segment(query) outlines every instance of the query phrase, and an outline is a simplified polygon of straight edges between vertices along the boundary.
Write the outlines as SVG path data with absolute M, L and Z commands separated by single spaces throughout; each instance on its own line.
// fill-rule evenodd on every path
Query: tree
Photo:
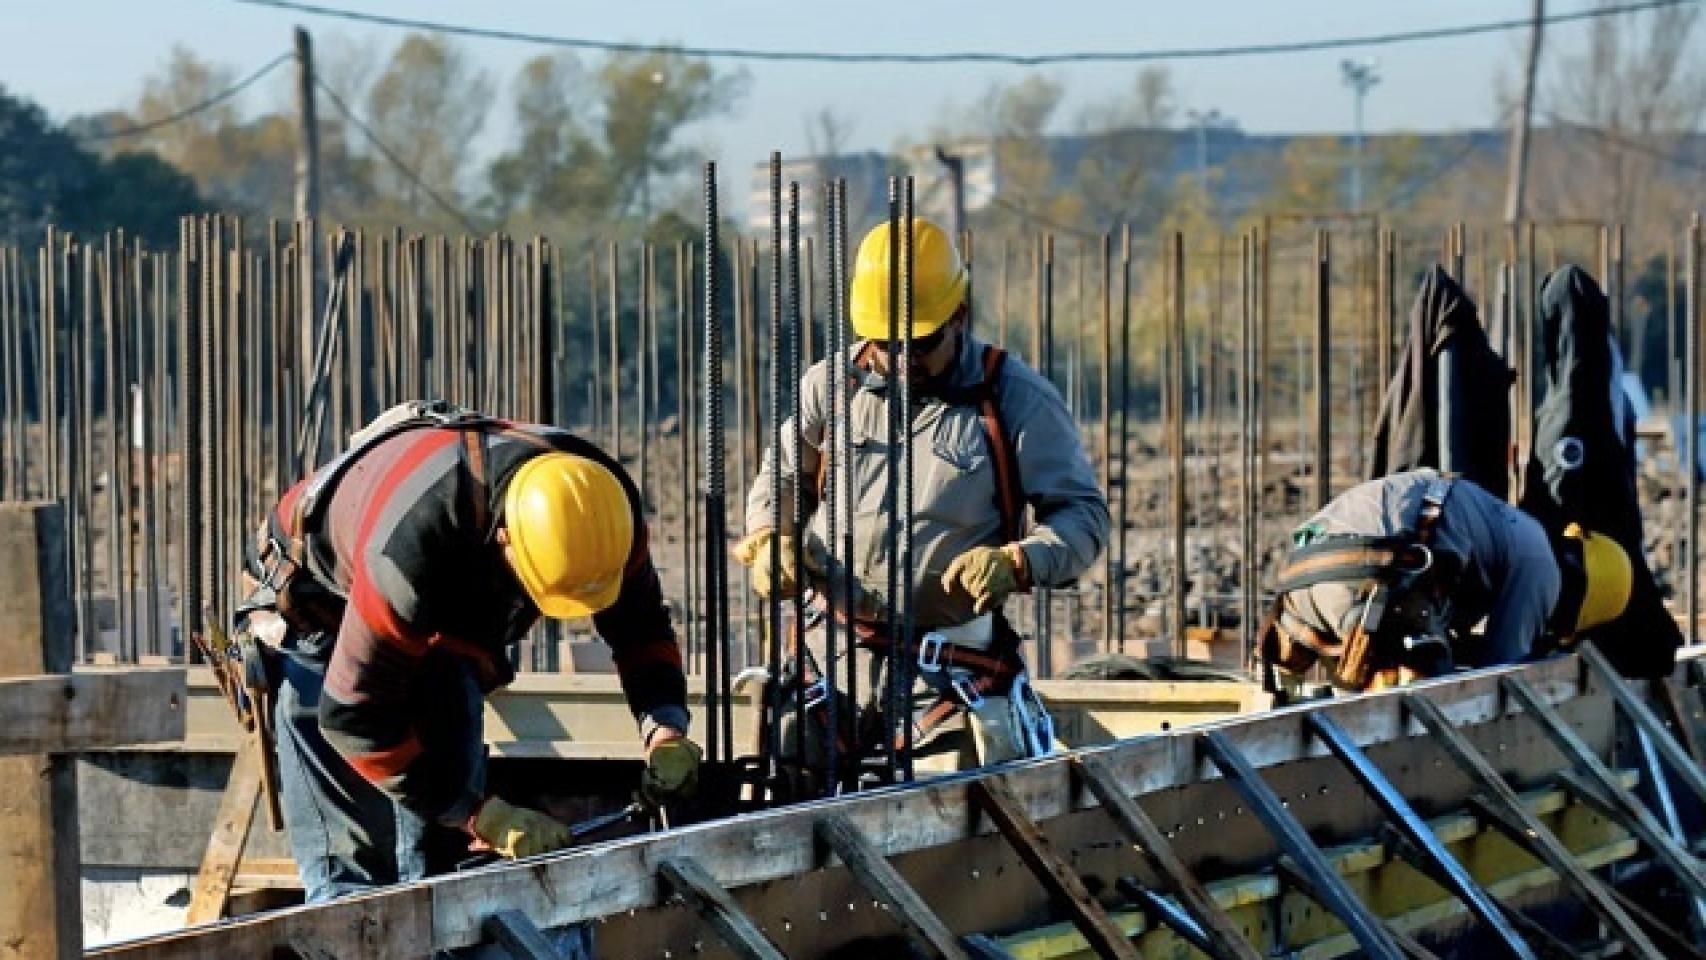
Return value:
M 1086 109 L 1079 119 L 1080 134 L 1087 140 L 1076 170 L 1076 187 L 1082 195 L 1088 228 L 1098 231 L 1111 230 L 1124 223 L 1147 226 L 1155 221 L 1167 206 L 1168 174 L 1176 136 L 1170 129 L 1178 109 L 1170 72 L 1163 66 L 1150 66 L 1139 71 L 1128 94 Z
M 377 169 L 375 178 L 381 195 L 396 217 L 416 224 L 455 228 L 457 219 L 437 206 L 428 191 L 453 204 L 458 201 L 465 185 L 472 141 L 483 125 L 492 92 L 489 76 L 472 65 L 461 48 L 440 35 L 411 33 L 398 45 L 367 94 L 367 120 L 377 135 L 397 156 L 401 165 L 387 164 Z
M 618 214 L 636 214 L 644 221 L 653 213 L 653 192 L 657 184 L 691 166 L 700 154 L 677 145 L 676 140 L 685 126 L 728 112 L 746 91 L 748 77 L 745 73 L 721 74 L 707 61 L 669 52 L 615 53 L 606 58 L 597 72 L 602 111 L 601 130 L 611 196 Z
M 608 213 L 603 171 L 606 160 L 573 106 L 587 101 L 587 80 L 578 60 L 567 54 L 537 57 L 523 65 L 514 82 L 516 145 L 493 160 L 488 173 L 488 205 L 493 215 L 508 227 L 524 225 L 536 230 L 602 220 Z

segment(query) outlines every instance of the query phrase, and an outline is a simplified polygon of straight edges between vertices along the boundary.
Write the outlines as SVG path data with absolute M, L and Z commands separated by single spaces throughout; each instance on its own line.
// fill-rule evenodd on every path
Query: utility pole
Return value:
M 1527 164 L 1530 147 L 1530 135 L 1537 71 L 1541 51 L 1544 22 L 1544 0 L 1533 0 L 1531 27 L 1525 63 L 1525 76 L 1520 109 L 1513 123 L 1505 208 L 1505 219 L 1508 224 L 1517 224 L 1523 217 Z
M 1350 207 L 1353 212 L 1361 212 L 1363 205 L 1364 106 L 1367 93 L 1381 81 L 1377 71 L 1378 63 L 1373 60 L 1343 60 L 1341 64 L 1343 82 L 1352 89 L 1354 100 L 1354 154 L 1351 175 Z
M 963 237 L 967 228 L 964 179 L 964 159 L 962 155 L 948 153 L 942 146 L 938 145 L 934 148 L 936 159 L 946 168 L 952 192 L 953 212 L 953 237 L 958 238 Z
M 320 205 L 318 138 L 314 90 L 314 76 L 310 35 L 305 29 L 298 27 L 294 31 L 294 42 L 297 65 L 297 101 L 300 127 L 296 163 L 295 215 L 298 221 L 318 219 Z

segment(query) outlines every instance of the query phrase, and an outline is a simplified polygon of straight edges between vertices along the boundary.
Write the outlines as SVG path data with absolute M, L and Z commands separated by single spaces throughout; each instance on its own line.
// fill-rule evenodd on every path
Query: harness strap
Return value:
M 1024 534 L 1024 491 L 1015 447 L 1005 425 L 1000 406 L 1000 379 L 1008 354 L 1002 347 L 986 345 L 982 355 L 983 377 L 981 384 L 943 398 L 953 405 L 976 406 L 990 452 L 995 472 L 995 503 L 1001 519 L 1001 529 L 1007 542 L 1018 541 Z M 820 503 L 825 494 L 832 444 L 825 443 L 812 484 Z M 869 373 L 874 343 L 866 340 L 854 356 L 852 366 Z M 849 377 L 850 383 L 857 388 L 859 377 Z

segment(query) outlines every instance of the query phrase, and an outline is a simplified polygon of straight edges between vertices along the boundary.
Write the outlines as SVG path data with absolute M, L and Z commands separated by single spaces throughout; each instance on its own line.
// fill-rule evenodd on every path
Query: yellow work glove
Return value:
M 958 593 L 972 598 L 974 611 L 980 615 L 998 607 L 1012 593 L 1021 588 L 1023 581 L 1023 555 L 1016 543 L 999 547 L 975 547 L 956 557 L 941 576 L 942 589 L 951 595 Z
M 768 600 L 773 596 L 789 598 L 798 594 L 799 586 L 794 579 L 796 559 L 799 549 L 798 539 L 790 534 L 776 535 L 772 528 L 763 528 L 749 535 L 734 546 L 734 558 L 751 570 L 753 590 Z M 821 576 L 824 570 L 824 560 L 821 548 L 814 539 L 804 559 L 805 570 L 809 573 Z M 773 550 L 780 553 L 780 580 L 778 584 L 771 584 L 771 557 Z
M 696 743 L 684 737 L 656 741 L 647 752 L 646 767 L 641 779 L 640 792 L 645 801 L 655 806 L 678 800 L 691 799 L 696 790 L 702 750 Z
M 513 806 L 499 797 L 489 797 L 481 805 L 472 820 L 470 832 L 504 857 L 514 859 L 532 856 L 566 848 L 574 843 L 573 832 L 568 825 L 536 810 Z

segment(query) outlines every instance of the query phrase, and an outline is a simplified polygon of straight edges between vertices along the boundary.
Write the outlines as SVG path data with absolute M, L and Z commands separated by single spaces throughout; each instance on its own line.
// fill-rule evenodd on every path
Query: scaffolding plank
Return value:
M 1427 873 L 1466 905 L 1471 912 L 1495 934 L 1510 955 L 1521 960 L 1539 960 L 1534 951 L 1509 921 L 1502 906 L 1476 882 L 1472 875 L 1450 852 L 1392 783 L 1332 718 L 1322 713 L 1307 717 L 1307 727 L 1351 773 L 1382 809 L 1388 823 L 1428 865 Z
M 838 855 L 855 878 L 876 898 L 890 905 L 894 914 L 913 941 L 932 955 L 949 960 L 970 960 L 951 931 L 916 891 L 844 815 L 833 814 L 816 820 L 813 827 L 819 838 Z
M 1491 764 L 1447 719 L 1436 703 L 1421 694 L 1409 693 L 1402 698 L 1411 716 L 1418 719 L 1462 771 L 1486 793 L 1478 796 L 1485 811 L 1495 814 L 1495 823 L 1513 840 L 1558 874 L 1621 938 L 1630 949 L 1649 960 L 1660 960 L 1663 956 L 1634 921 L 1611 897 L 1606 886 L 1579 864 L 1557 836 L 1523 806 L 1515 792 Z
M 1560 776 L 1563 782 L 1605 816 L 1632 834 L 1655 854 L 1696 898 L 1706 896 L 1706 873 L 1698 862 L 1623 785 L 1609 768 L 1582 740 L 1575 730 L 1520 677 L 1504 677 L 1505 689 L 1541 727 L 1553 744 L 1576 769 L 1578 776 L 1563 771 Z
M 1702 802 L 1706 802 L 1706 773 L 1683 748 L 1645 701 L 1636 693 L 1627 680 L 1623 677 L 1606 661 L 1601 653 L 1591 643 L 1582 645 L 1580 655 L 1598 681 L 1604 685 L 1630 720 L 1647 733 L 1666 762 L 1678 776 Z
M 1010 788 L 998 778 L 988 776 L 969 785 L 972 799 L 992 821 L 1032 872 L 1059 904 L 1068 911 L 1074 924 L 1099 956 L 1119 960 L 1139 960 L 1138 951 L 1086 888 L 1082 880 L 1052 847 L 1035 822 L 1031 820 Z
M 1235 960 L 1260 960 L 1260 955 L 1229 916 L 1219 906 L 1177 854 L 1163 832 L 1133 799 L 1127 796 L 1103 761 L 1093 755 L 1073 758 L 1073 769 L 1128 840 L 1142 853 L 1167 886 L 1167 891 L 1195 923 L 1204 939 L 1199 948 L 1214 957 Z
M 483 932 L 516 960 L 560 960 L 558 953 L 546 939 L 542 932 L 520 911 L 506 910 L 490 915 L 482 925 Z
M 71 753 L 142 743 L 179 741 L 184 737 L 186 689 L 184 669 L 129 669 L 0 679 L 0 755 Z
M 676 857 L 662 860 L 657 869 L 670 887 L 683 896 L 736 954 L 748 960 L 787 960 L 784 956 L 763 934 L 720 884 L 692 857 Z
M 1368 955 L 1379 960 L 1396 960 L 1402 956 L 1401 950 L 1370 911 L 1359 901 L 1300 824 L 1289 812 L 1251 764 L 1220 731 L 1209 731 L 1198 737 L 1198 743 L 1214 764 L 1250 806 L 1252 811 L 1318 893 L 1316 899 L 1342 923 Z

